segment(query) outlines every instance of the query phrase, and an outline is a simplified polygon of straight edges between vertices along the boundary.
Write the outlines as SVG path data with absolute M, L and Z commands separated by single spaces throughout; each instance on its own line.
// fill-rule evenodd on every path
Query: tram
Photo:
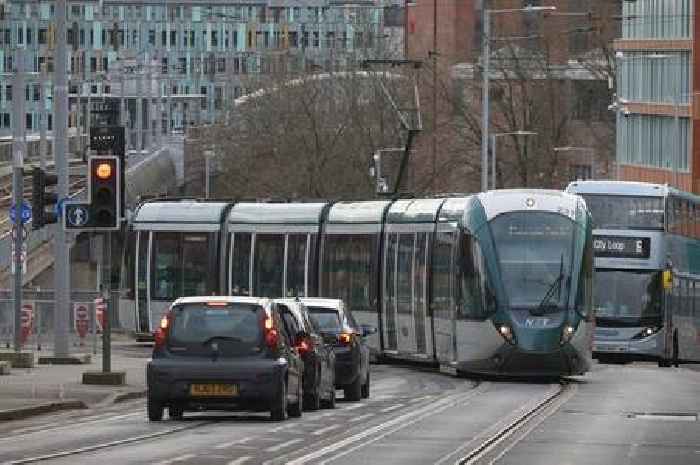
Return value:
M 594 340 L 594 355 L 600 362 L 643 360 L 652 360 L 665 367 L 685 361 L 700 361 L 700 224 L 697 216 L 700 211 L 700 197 L 664 185 L 639 182 L 599 181 L 575 181 L 566 188 L 568 192 L 577 194 L 584 198 L 591 213 L 594 227 L 593 238 L 595 260 L 594 303 L 597 323 Z M 670 276 L 664 286 L 664 271 Z
M 342 202 L 228 202 L 187 199 L 151 200 L 140 204 L 131 221 L 125 256 L 120 324 L 147 336 L 175 298 L 192 295 L 319 296 L 344 299 L 360 324 L 370 324 L 380 330 L 368 339 L 375 355 L 388 358 L 429 362 L 453 373 L 560 376 L 582 374 L 590 368 L 592 328 L 592 252 L 590 215 L 580 197 L 557 191 L 531 190 L 504 190 L 456 197 Z

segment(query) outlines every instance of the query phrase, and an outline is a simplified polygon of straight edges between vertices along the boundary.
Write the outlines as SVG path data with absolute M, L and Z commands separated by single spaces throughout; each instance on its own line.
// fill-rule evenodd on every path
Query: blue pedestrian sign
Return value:
M 89 211 L 86 205 L 66 205 L 66 217 L 70 226 L 75 227 L 80 227 L 84 226 L 88 223 L 89 219 Z
M 20 218 L 21 224 L 25 224 L 32 220 L 32 207 L 27 201 L 23 201 L 21 205 L 19 214 Z M 10 220 L 15 225 L 17 221 L 17 209 L 14 203 L 13 205 L 12 203 L 9 214 Z

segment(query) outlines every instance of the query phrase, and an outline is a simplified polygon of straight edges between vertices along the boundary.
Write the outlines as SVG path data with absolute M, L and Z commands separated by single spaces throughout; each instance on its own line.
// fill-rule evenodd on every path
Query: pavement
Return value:
M 92 356 L 91 363 L 79 365 L 41 365 L 35 364 L 33 368 L 12 368 L 9 375 L 0 376 L 0 422 L 20 419 L 42 414 L 71 409 L 88 409 L 116 403 L 145 396 L 146 391 L 145 378 L 145 366 L 150 354 L 150 347 L 132 342 L 125 336 L 115 335 L 112 352 L 111 363 L 112 371 L 126 371 L 126 386 L 99 386 L 82 384 L 82 376 L 85 371 L 102 371 L 102 358 L 100 353 Z M 35 363 L 39 356 L 51 355 L 51 347 L 39 351 L 34 351 Z M 90 353 L 90 348 L 71 347 L 71 354 Z

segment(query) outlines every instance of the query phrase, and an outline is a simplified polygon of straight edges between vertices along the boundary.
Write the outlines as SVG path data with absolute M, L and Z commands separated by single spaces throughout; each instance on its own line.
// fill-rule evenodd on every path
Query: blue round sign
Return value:
M 20 218 L 21 224 L 25 224 L 32 220 L 32 208 L 30 204 L 26 200 L 22 202 L 20 209 Z M 17 210 L 16 206 L 12 203 L 9 214 L 10 220 L 12 223 L 16 223 L 17 217 Z

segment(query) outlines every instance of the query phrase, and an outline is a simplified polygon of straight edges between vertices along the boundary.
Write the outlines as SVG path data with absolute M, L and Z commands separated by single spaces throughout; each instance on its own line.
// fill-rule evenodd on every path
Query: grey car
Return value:
M 300 417 L 303 409 L 303 362 L 295 345 L 298 338 L 305 336 L 288 334 L 276 303 L 268 299 L 247 297 L 189 297 L 176 300 L 163 320 L 157 335 L 152 359 L 147 366 L 147 413 L 151 421 L 160 421 L 167 406 L 171 418 L 180 419 L 185 411 L 196 410 L 269 411 L 273 420 L 285 420 L 287 416 Z

